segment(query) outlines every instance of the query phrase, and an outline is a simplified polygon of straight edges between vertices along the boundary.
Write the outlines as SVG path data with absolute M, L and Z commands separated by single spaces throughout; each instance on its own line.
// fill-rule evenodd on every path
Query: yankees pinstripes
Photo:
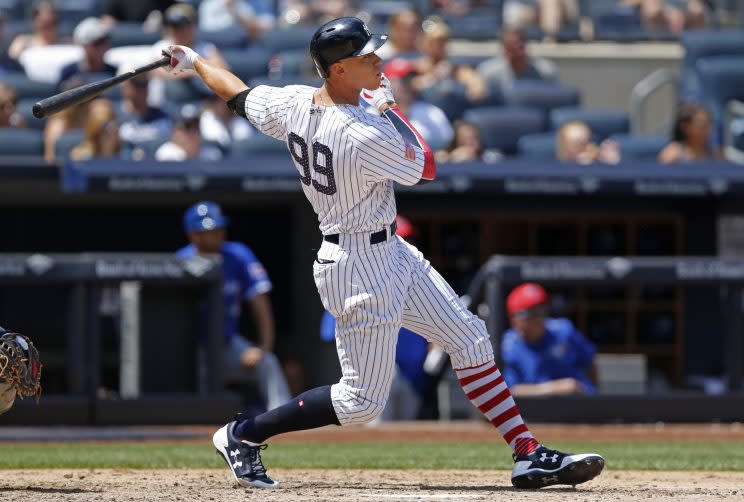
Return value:
M 313 104 L 314 88 L 303 86 L 279 88 L 260 86 L 250 92 L 246 101 L 246 116 L 260 131 L 286 142 L 299 174 L 303 190 L 319 218 L 322 235 L 338 234 L 338 242 L 323 241 L 313 267 L 314 279 L 324 306 L 336 319 L 336 345 L 342 372 L 342 379 L 331 387 L 331 399 L 340 424 L 363 423 L 372 420 L 384 409 L 394 373 L 397 335 L 401 325 L 446 349 L 471 399 L 495 425 L 510 445 L 523 451 L 532 450 L 537 444 L 522 421 L 514 402 L 493 361 L 493 351 L 484 323 L 464 307 L 454 291 L 416 248 L 390 233 L 390 225 L 397 216 L 392 181 L 407 185 L 418 183 L 424 169 L 424 150 L 408 143 L 387 119 L 373 115 L 354 105 L 320 106 Z M 370 233 L 385 229 L 387 239 L 371 245 Z

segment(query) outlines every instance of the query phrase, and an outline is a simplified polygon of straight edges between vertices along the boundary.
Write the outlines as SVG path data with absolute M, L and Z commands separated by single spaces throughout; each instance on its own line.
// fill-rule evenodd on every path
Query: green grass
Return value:
M 404 444 L 377 443 L 303 444 L 279 443 L 268 448 L 262 455 L 269 468 L 282 468 L 461 469 L 511 469 L 511 456 L 505 445 L 498 443 L 466 442 L 455 443 L 429 442 Z M 0 444 L 0 469 L 24 468 L 223 468 L 225 463 L 216 455 L 209 442 L 178 444 L 149 442 L 138 444 L 60 443 Z M 744 441 L 668 442 L 626 442 L 551 443 L 552 447 L 574 452 L 596 452 L 605 456 L 609 469 L 674 470 L 731 470 L 744 471 Z

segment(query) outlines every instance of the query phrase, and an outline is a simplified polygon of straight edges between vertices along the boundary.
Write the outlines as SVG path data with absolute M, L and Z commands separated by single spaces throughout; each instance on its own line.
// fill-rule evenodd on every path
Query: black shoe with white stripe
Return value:
M 549 449 L 541 445 L 540 447 L 528 455 L 515 458 L 515 463 L 512 474 L 512 484 L 517 488 L 534 489 L 557 484 L 570 485 L 576 485 L 590 480 L 600 474 L 604 466 L 604 460 L 599 454 L 571 454 Z
M 213 436 L 213 443 L 218 453 L 226 462 L 233 474 L 238 484 L 244 487 L 273 488 L 277 487 L 278 483 L 267 475 L 261 459 L 260 452 L 268 446 L 257 444 L 236 438 L 233 431 L 238 421 L 233 421 L 220 428 Z

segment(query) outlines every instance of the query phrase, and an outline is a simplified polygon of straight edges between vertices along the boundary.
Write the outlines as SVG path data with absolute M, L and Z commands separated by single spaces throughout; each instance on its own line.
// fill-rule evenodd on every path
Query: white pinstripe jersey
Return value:
M 370 232 L 380 230 L 394 221 L 396 214 L 393 181 L 406 185 L 416 184 L 421 178 L 424 165 L 423 149 L 406 142 L 387 119 L 368 113 L 361 106 L 351 105 L 322 106 L 313 104 L 313 95 L 317 88 L 295 85 L 280 88 L 261 85 L 251 89 L 246 100 L 246 116 L 258 130 L 286 143 L 300 176 L 303 190 L 319 219 L 321 234 Z

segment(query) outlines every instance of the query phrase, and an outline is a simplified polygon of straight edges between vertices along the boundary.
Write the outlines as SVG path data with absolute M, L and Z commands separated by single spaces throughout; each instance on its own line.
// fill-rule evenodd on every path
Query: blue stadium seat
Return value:
M 53 0 L 52 2 L 56 8 L 61 23 L 69 24 L 74 26 L 87 17 L 100 15 L 102 12 L 103 4 L 98 0 Z
M 369 13 L 372 17 L 370 24 L 386 25 L 390 16 L 398 11 L 415 8 L 414 7 L 413 3 L 405 0 L 372 0 L 364 2 L 364 10 Z
M 506 105 L 525 106 L 540 109 L 543 113 L 547 124 L 548 117 L 550 110 L 561 107 L 575 106 L 579 106 L 580 102 L 580 93 L 578 89 L 567 85 L 553 82 L 529 80 L 523 80 L 514 82 L 514 85 L 504 90 L 505 99 Z
M 591 15 L 594 27 L 594 38 L 597 40 L 608 40 L 622 42 L 636 41 L 645 38 L 645 34 L 641 22 L 639 10 L 634 7 L 620 5 L 615 2 L 611 3 L 599 1 L 593 1 L 591 7 Z
M 670 140 L 669 137 L 662 135 L 644 135 L 622 134 L 615 134 L 610 137 L 611 140 L 615 141 L 618 145 L 622 160 L 655 160 L 659 153 Z
M 239 49 L 247 46 L 249 42 L 244 29 L 241 26 L 231 27 L 231 28 L 214 31 L 198 31 L 198 39 L 203 41 L 212 43 L 220 49 L 221 51 L 225 49 Z
M 283 51 L 273 56 L 275 62 L 278 62 L 278 70 L 280 76 L 287 77 L 297 75 L 316 74 L 315 67 L 307 49 L 296 49 L 295 50 Z
M 732 100 L 744 100 L 744 55 L 740 56 L 714 56 L 700 59 L 696 64 L 702 88 L 702 102 L 710 111 L 717 126 L 717 132 L 720 133 L 727 103 Z
M 449 27 L 452 38 L 476 40 L 490 40 L 498 38 L 501 31 L 502 23 L 502 18 L 501 11 L 496 9 L 481 8 L 479 9 L 473 9 L 467 14 L 463 16 L 457 16 L 448 14 L 444 14 L 442 17 Z
M 474 124 L 479 128 L 483 142 L 485 148 L 496 149 L 507 155 L 517 153 L 518 140 L 522 136 L 543 131 L 543 114 L 539 111 L 531 108 L 506 106 L 508 107 L 480 107 L 467 110 L 462 117 L 464 121 Z
M 519 154 L 522 156 L 535 159 L 555 159 L 556 155 L 557 137 L 555 132 L 545 132 L 525 135 L 519 138 L 518 145 Z
M 707 31 L 702 30 L 688 31 L 682 34 L 680 39 L 684 52 L 681 62 L 681 76 L 682 80 L 680 94 L 681 99 L 696 99 L 702 96 L 702 89 L 696 63 L 699 59 L 711 56 L 744 56 L 744 31 L 738 30 Z
M 64 159 L 69 158 L 71 152 L 75 147 L 81 143 L 85 135 L 83 129 L 77 129 L 64 132 L 55 142 L 55 157 L 58 159 Z
M 110 47 L 152 45 L 161 39 L 161 32 L 144 32 L 142 29 L 142 23 L 132 22 L 117 22 L 114 26 L 110 33 Z
M 207 95 L 205 92 L 189 79 L 166 79 L 164 86 L 164 92 L 167 102 L 172 103 L 180 104 L 199 101 Z
M 33 116 L 32 110 L 33 104 L 37 102 L 40 98 L 21 98 L 16 104 L 16 112 L 21 115 L 24 119 L 28 128 L 43 130 L 46 124 L 46 120 L 37 119 L 37 118 Z
M 0 128 L 0 156 L 43 156 L 43 138 L 42 131 L 35 129 L 26 129 Z
M 570 107 L 553 109 L 550 113 L 550 119 L 551 129 L 558 130 L 564 123 L 572 121 L 581 121 L 587 124 L 592 131 L 595 141 L 601 141 L 614 134 L 625 133 L 629 132 L 629 121 L 628 114 L 622 110 L 610 109 L 588 109 Z
M 51 83 L 37 81 L 29 79 L 23 72 L 11 72 L 0 77 L 0 81 L 4 84 L 14 89 L 19 99 L 28 98 L 36 98 L 40 99 L 48 97 L 56 93 L 56 85 Z
M 25 12 L 24 4 L 26 3 L 26 0 L 0 0 L 0 10 L 6 15 L 6 19 L 13 20 L 20 20 L 24 18 Z
M 270 30 L 263 33 L 259 41 L 260 45 L 267 49 L 272 54 L 276 54 L 285 51 L 297 49 L 309 49 L 309 42 L 317 28 L 313 26 L 296 26 L 296 27 L 280 29 Z
M 442 109 L 449 120 L 452 121 L 459 119 L 467 108 L 469 107 L 469 103 L 466 97 L 464 87 L 451 79 L 440 81 L 440 82 L 422 91 L 419 96 L 421 100 L 432 104 Z
M 268 63 L 270 55 L 265 49 L 257 47 L 253 47 L 248 49 L 226 49 L 222 51 L 222 55 L 229 66 L 231 71 L 245 82 L 255 77 L 266 76 L 268 69 Z
M 236 158 L 245 158 L 256 154 L 279 153 L 287 154 L 287 144 L 264 134 L 257 134 L 244 140 L 236 141 L 232 143 L 230 155 Z

